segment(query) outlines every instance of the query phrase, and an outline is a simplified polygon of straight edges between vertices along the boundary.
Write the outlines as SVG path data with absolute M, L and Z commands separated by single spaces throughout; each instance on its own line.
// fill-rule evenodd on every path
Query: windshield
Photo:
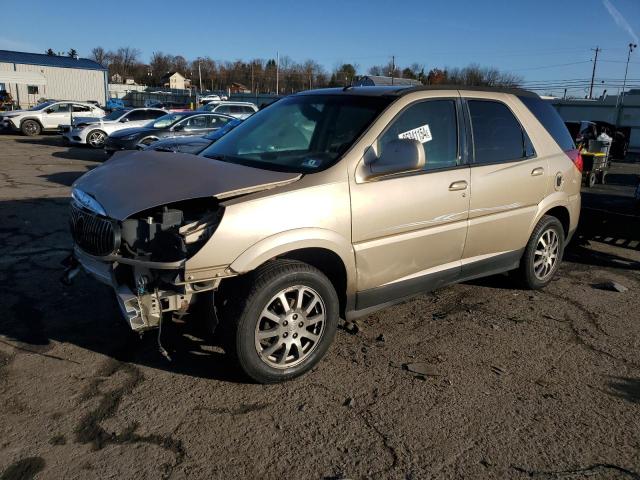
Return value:
M 355 141 L 390 102 L 390 98 L 341 95 L 300 95 L 286 98 L 251 116 L 240 125 L 206 149 L 202 155 L 212 158 L 266 169 L 304 173 L 310 173 L 324 169 L 332 165 Z
M 172 113 L 163 116 L 150 123 L 149 127 L 159 129 L 168 127 L 185 117 L 185 114 L 176 113 Z
M 51 105 L 56 102 L 48 101 L 50 102 L 45 102 L 34 106 L 27 110 L 32 111 L 41 110 Z

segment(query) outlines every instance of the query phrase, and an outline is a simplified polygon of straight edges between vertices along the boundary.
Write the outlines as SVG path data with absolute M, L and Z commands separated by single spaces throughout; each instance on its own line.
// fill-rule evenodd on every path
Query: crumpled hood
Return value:
M 119 153 L 100 166 L 86 173 L 73 184 L 73 188 L 77 188 L 90 195 L 101 204 L 109 217 L 121 220 L 141 211 L 174 202 L 205 197 L 214 197 L 221 199 L 271 188 L 292 182 L 300 178 L 302 174 L 264 170 L 225 162 L 191 154 L 148 151 Z

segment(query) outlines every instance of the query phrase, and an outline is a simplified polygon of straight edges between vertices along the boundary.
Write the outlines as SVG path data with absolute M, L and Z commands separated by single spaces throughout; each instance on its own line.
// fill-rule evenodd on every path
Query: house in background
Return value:
M 117 73 L 116 73 L 111 76 L 110 83 L 113 84 L 121 84 L 132 85 L 136 85 L 135 79 L 132 77 L 124 77 L 121 75 Z
M 249 89 L 243 84 L 237 82 L 233 82 L 229 88 L 230 93 L 232 94 L 247 93 L 251 93 L 251 90 Z
M 179 89 L 183 90 L 191 88 L 191 81 L 183 76 L 178 72 L 169 72 L 161 78 L 162 86 L 171 88 L 172 89 Z

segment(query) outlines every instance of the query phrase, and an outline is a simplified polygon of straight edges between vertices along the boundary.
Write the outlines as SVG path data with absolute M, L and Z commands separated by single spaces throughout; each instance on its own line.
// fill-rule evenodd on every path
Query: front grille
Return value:
M 73 202 L 71 204 L 70 227 L 72 236 L 76 244 L 83 250 L 91 255 L 100 256 L 105 256 L 113 253 L 118 249 L 120 241 L 120 235 L 119 226 L 112 220 L 95 214 L 79 207 Z

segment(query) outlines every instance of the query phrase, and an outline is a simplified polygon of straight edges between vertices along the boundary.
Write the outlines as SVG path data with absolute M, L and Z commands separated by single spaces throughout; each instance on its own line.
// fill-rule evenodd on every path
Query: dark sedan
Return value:
M 210 145 L 241 123 L 242 119 L 235 119 L 225 124 L 224 126 L 203 136 L 177 137 L 163 139 L 153 143 L 146 148 L 146 150 L 151 150 L 167 152 L 173 152 L 198 154 Z
M 174 112 L 163 116 L 142 127 L 126 129 L 115 132 L 109 136 L 105 142 L 104 150 L 109 154 L 116 151 L 127 150 L 143 149 L 152 143 L 165 138 L 195 136 L 201 136 L 221 128 L 235 118 L 230 116 L 221 114 L 197 112 Z

